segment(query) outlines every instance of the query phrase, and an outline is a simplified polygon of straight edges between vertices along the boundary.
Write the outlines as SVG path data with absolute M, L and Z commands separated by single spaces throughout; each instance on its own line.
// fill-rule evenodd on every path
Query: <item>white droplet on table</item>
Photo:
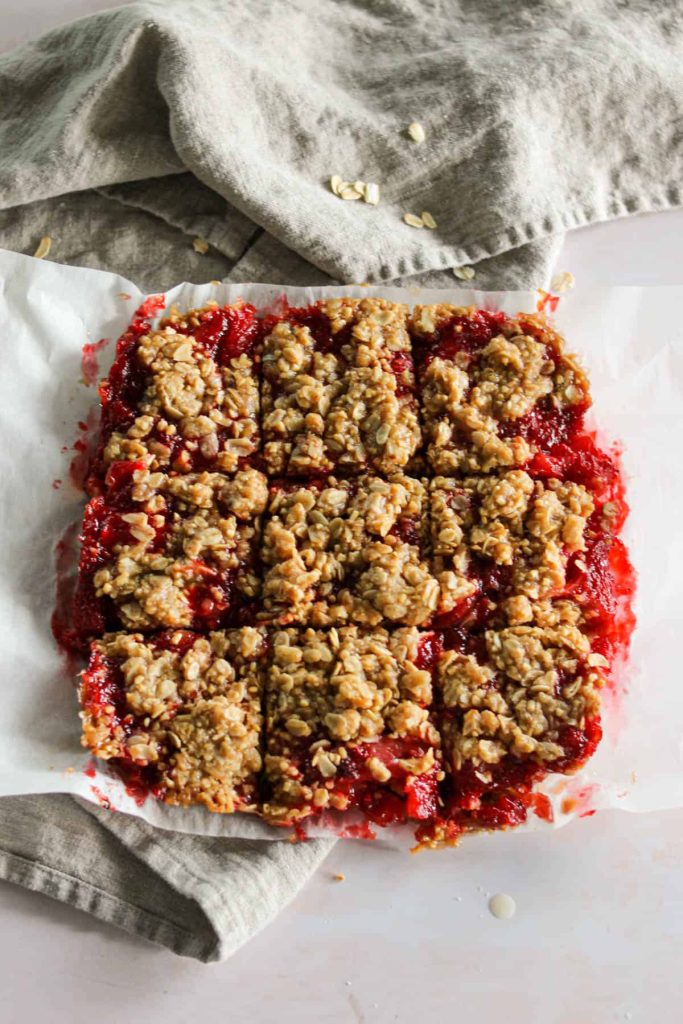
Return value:
M 509 895 L 505 893 L 497 893 L 490 898 L 488 904 L 491 914 L 498 919 L 508 919 L 513 917 L 516 911 L 516 904 L 514 899 Z

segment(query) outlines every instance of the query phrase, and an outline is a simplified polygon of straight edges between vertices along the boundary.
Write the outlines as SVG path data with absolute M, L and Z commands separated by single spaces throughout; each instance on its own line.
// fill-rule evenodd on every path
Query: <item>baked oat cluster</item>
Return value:
M 439 606 L 439 588 L 427 560 L 426 512 L 427 496 L 423 481 L 395 473 L 387 478 L 365 475 L 347 481 L 328 476 L 323 483 L 279 483 L 272 485 L 261 550 L 264 570 L 262 594 L 263 617 L 277 623 L 322 626 L 356 623 L 374 627 L 382 623 L 420 625 L 429 622 Z
M 268 471 L 276 475 L 305 476 L 349 470 L 370 469 L 384 474 L 407 467 L 416 452 L 421 441 L 409 335 L 407 330 L 408 308 L 382 299 L 330 299 L 309 310 L 294 310 L 273 322 L 267 318 L 262 353 L 262 422 L 265 461 Z
M 437 782 L 442 778 L 439 734 L 429 713 L 433 705 L 431 672 L 417 667 L 421 637 L 415 628 L 401 628 L 391 634 L 381 629 L 363 631 L 351 626 L 326 631 L 287 629 L 274 632 L 266 685 L 266 735 L 265 778 L 269 796 L 263 811 L 272 820 L 295 821 L 329 807 L 342 812 L 353 806 L 357 793 L 365 801 L 377 799 L 366 783 L 392 788 L 409 800 L 416 784 L 420 785 L 420 801 L 414 800 L 418 819 L 437 808 Z
M 214 303 L 182 314 L 174 309 L 153 330 L 146 321 L 137 319 L 118 343 L 116 361 L 101 389 L 102 411 L 102 438 L 94 477 L 101 479 L 110 465 L 122 460 L 144 461 L 150 470 L 189 472 L 200 468 L 232 474 L 243 461 L 256 453 L 259 443 L 259 385 L 254 362 L 254 346 L 257 332 L 254 308 L 244 304 L 221 308 Z
M 481 772 L 491 765 L 498 765 L 509 753 L 518 758 L 533 757 L 542 762 L 558 762 L 565 756 L 561 732 L 568 727 L 581 729 L 588 718 L 596 719 L 599 712 L 598 691 L 605 681 L 599 670 L 607 662 L 602 656 L 591 652 L 589 639 L 581 629 L 581 608 L 570 600 L 529 605 L 529 623 L 484 631 L 482 653 L 465 653 L 457 648 L 445 651 L 439 663 L 439 681 L 444 717 L 444 744 L 447 760 L 456 772 L 468 761 Z
M 587 378 L 576 362 L 565 353 L 562 340 L 543 318 L 532 316 L 509 318 L 501 314 L 438 305 L 415 307 L 411 320 L 417 351 L 428 458 L 434 472 L 446 475 L 455 472 L 489 472 L 496 469 L 525 465 L 539 446 L 535 420 L 543 420 L 543 435 L 553 433 L 557 441 L 567 436 L 575 419 L 589 406 Z
M 213 628 L 232 616 L 234 608 L 256 598 L 259 588 L 256 564 L 260 520 L 267 498 L 266 477 L 251 467 L 237 471 L 234 477 L 208 472 L 172 476 L 158 472 L 151 473 L 144 462 L 125 464 L 126 474 L 116 491 L 91 500 L 86 508 L 82 540 L 82 562 L 78 596 L 80 604 L 108 626 L 139 630 L 174 628 Z
M 258 774 L 263 763 L 260 750 L 262 677 L 259 667 L 267 648 L 264 631 L 248 627 L 202 636 L 184 631 L 161 633 L 149 637 L 134 633 L 108 634 L 92 644 L 90 663 L 81 687 L 84 743 L 100 758 L 113 758 L 147 772 L 156 795 L 168 803 L 181 805 L 202 804 L 212 811 L 253 810 L 258 799 Z
M 573 772 L 593 753 L 600 739 L 600 691 L 628 647 L 634 577 L 619 533 L 627 511 L 618 462 L 599 449 L 582 422 L 590 401 L 586 377 L 545 318 L 440 305 L 412 309 L 380 299 L 343 298 L 262 317 L 244 303 L 171 313 L 155 326 L 140 312 L 120 341 L 112 371 L 102 385 L 102 438 L 90 471 L 73 634 L 91 652 L 81 685 L 83 744 L 169 803 L 258 812 L 271 823 L 301 826 L 308 819 L 336 821 L 355 835 L 372 825 L 414 822 L 422 844 L 454 843 L 465 830 L 512 827 L 538 806 L 534 786 L 551 771 Z

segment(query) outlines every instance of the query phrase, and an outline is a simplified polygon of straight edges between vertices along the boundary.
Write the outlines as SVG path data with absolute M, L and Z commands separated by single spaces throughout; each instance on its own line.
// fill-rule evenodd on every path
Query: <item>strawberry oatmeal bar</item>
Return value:
M 448 777 L 442 791 L 442 820 L 431 833 L 436 839 L 455 838 L 465 830 L 510 826 L 525 821 L 528 806 L 533 805 L 532 785 L 549 772 L 569 772 L 579 767 L 594 751 L 601 737 L 599 692 L 606 682 L 607 658 L 592 647 L 590 631 L 582 606 L 570 600 L 529 601 L 527 597 L 509 597 L 487 628 L 477 633 L 458 628 L 446 629 L 441 636 L 443 648 L 437 660 L 436 679 L 441 734 Z
M 549 819 L 552 807 L 537 785 L 552 772 L 573 773 L 592 755 L 601 739 L 600 696 L 629 652 L 635 575 L 620 535 L 628 511 L 619 461 L 601 448 L 583 421 L 590 402 L 587 378 L 547 319 L 446 305 L 408 307 L 378 298 L 339 298 L 261 316 L 244 302 L 171 313 L 156 324 L 140 313 L 119 342 L 111 373 L 101 386 L 102 433 L 90 470 L 71 638 L 74 648 L 90 653 L 80 690 L 84 745 L 163 801 L 218 811 L 254 810 L 270 823 L 297 829 L 316 819 L 354 836 L 373 826 L 412 823 L 421 846 L 453 844 L 467 831 L 518 826 L 531 811 Z
M 395 473 L 386 479 L 370 475 L 343 481 L 332 477 L 298 485 L 286 481 L 271 485 L 268 510 L 265 518 L 261 556 L 264 571 L 262 597 L 263 615 L 275 622 L 317 626 L 340 625 L 351 622 L 372 626 L 387 623 L 419 626 L 429 621 L 439 605 L 439 588 L 427 561 L 427 494 L 422 481 Z
M 433 472 L 446 475 L 456 472 L 488 472 L 494 469 L 524 466 L 536 452 L 545 452 L 555 444 L 569 441 L 582 427 L 582 417 L 589 405 L 587 378 L 574 359 L 565 353 L 562 340 L 543 317 L 531 315 L 510 318 L 503 314 L 446 305 L 416 306 L 411 321 L 420 385 L 428 458 Z
M 571 592 L 577 574 L 588 568 L 582 556 L 599 540 L 613 534 L 615 504 L 602 501 L 582 483 L 550 477 L 534 479 L 526 470 L 516 469 L 488 475 L 453 478 L 435 477 L 431 482 L 431 528 L 434 569 L 443 593 L 441 625 L 460 621 L 481 624 L 500 602 L 538 600 Z
M 81 696 L 84 742 L 97 756 L 136 770 L 152 792 L 167 803 L 180 805 L 201 804 L 214 811 L 254 810 L 258 795 L 258 775 L 263 761 L 260 753 L 262 672 L 261 667 L 266 648 L 264 631 L 247 627 L 201 636 L 187 631 L 163 632 L 150 637 L 139 633 L 108 634 L 92 644 L 89 664 L 82 677 Z
M 308 476 L 327 473 L 346 474 L 367 470 L 386 474 L 407 467 L 421 443 L 410 341 L 407 329 L 408 308 L 379 299 L 330 299 L 302 309 L 290 309 L 280 317 L 267 317 L 263 323 L 262 396 L 264 455 L 268 471 L 279 476 Z
M 272 821 L 290 823 L 328 809 L 338 811 L 361 809 L 372 822 L 385 824 L 433 818 L 438 806 L 438 782 L 442 780 L 440 738 L 431 715 L 433 674 L 422 666 L 422 647 L 428 637 L 412 627 L 390 633 L 380 629 L 363 631 L 351 626 L 327 631 L 286 629 L 275 632 L 272 639 L 272 659 L 267 672 L 266 691 L 265 816 Z
M 118 463 L 108 474 L 108 494 L 91 499 L 86 507 L 82 535 L 79 585 L 76 597 L 75 625 L 85 639 L 108 629 L 123 628 L 146 631 L 169 628 L 213 629 L 234 622 L 258 594 L 259 580 L 254 568 L 261 520 L 267 496 L 266 478 L 255 469 L 244 469 L 231 476 L 208 472 L 171 475 L 150 471 L 143 461 Z
M 259 386 L 256 371 L 256 347 L 257 329 L 254 307 L 241 303 L 223 307 L 211 302 L 201 309 L 193 309 L 184 314 L 174 309 L 153 329 L 148 319 L 137 316 L 117 344 L 116 357 L 108 377 L 100 387 L 102 410 L 101 441 L 89 483 L 91 493 L 101 492 L 108 467 L 121 460 L 144 461 L 149 469 L 183 473 L 210 470 L 232 474 L 259 449 Z

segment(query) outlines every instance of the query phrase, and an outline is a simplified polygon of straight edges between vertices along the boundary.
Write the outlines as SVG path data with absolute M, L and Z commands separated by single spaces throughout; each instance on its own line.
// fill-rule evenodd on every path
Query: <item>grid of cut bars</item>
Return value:
M 587 379 L 543 317 L 505 315 L 444 305 L 409 308 L 380 299 L 343 298 L 263 317 L 246 304 L 170 313 L 155 326 L 140 314 L 119 342 L 113 368 L 101 387 L 103 429 L 89 478 L 74 619 L 75 634 L 91 656 L 80 687 L 85 746 L 137 775 L 158 798 L 181 805 L 200 803 L 215 811 L 256 810 L 274 823 L 297 824 L 308 817 L 353 811 L 377 825 L 416 820 L 422 842 L 451 841 L 465 829 L 507 827 L 525 819 L 536 782 L 549 771 L 571 771 L 591 755 L 600 738 L 599 692 L 614 660 L 629 646 L 633 573 L 618 535 L 626 514 L 619 468 L 583 427 L 589 400 Z

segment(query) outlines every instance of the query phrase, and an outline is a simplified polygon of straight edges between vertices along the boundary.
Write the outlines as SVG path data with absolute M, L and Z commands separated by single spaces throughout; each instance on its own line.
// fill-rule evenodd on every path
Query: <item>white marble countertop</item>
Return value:
M 225 964 L 208 966 L 181 959 L 42 896 L 0 882 L 0 1020 L 5 1024 L 87 1024 L 187 1024 L 188 1020 L 294 1024 L 389 1024 L 441 1017 L 455 1021 L 503 1019 L 510 1024 L 599 1024 L 624 1021 L 672 1024 L 682 1019 L 680 995 L 683 947 L 683 813 L 636 815 L 609 811 L 555 832 L 472 838 L 455 851 L 412 856 L 369 844 L 340 842 L 318 874 L 279 919 Z M 568 238 L 556 269 L 573 271 L 579 284 L 680 284 L 683 277 L 683 215 L 682 211 L 628 219 L 577 231 Z M 99 0 L 5 0 L 0 7 L 0 49 L 6 49 L 55 24 L 111 5 Z M 518 913 L 509 921 L 496 920 L 487 909 L 488 895 L 502 891 L 514 896 Z
M 340 843 L 294 903 L 269 927 L 226 963 L 208 966 L 181 959 L 60 904 L 6 884 L 0 884 L 0 1013 L 3 1024 L 129 1024 L 185 1024 L 189 1021 L 301 1024 L 381 1024 L 437 1020 L 553 1024 L 611 1024 L 618 1021 L 675 1024 L 680 1020 L 680 982 L 683 941 L 683 816 L 677 812 L 631 816 L 620 811 L 587 818 L 556 832 L 471 838 L 456 851 L 410 855 L 355 842 Z M 517 902 L 517 915 L 508 921 L 494 919 L 487 910 L 487 893 L 511 893 Z M 337 871 L 346 874 L 344 883 L 333 880 Z

